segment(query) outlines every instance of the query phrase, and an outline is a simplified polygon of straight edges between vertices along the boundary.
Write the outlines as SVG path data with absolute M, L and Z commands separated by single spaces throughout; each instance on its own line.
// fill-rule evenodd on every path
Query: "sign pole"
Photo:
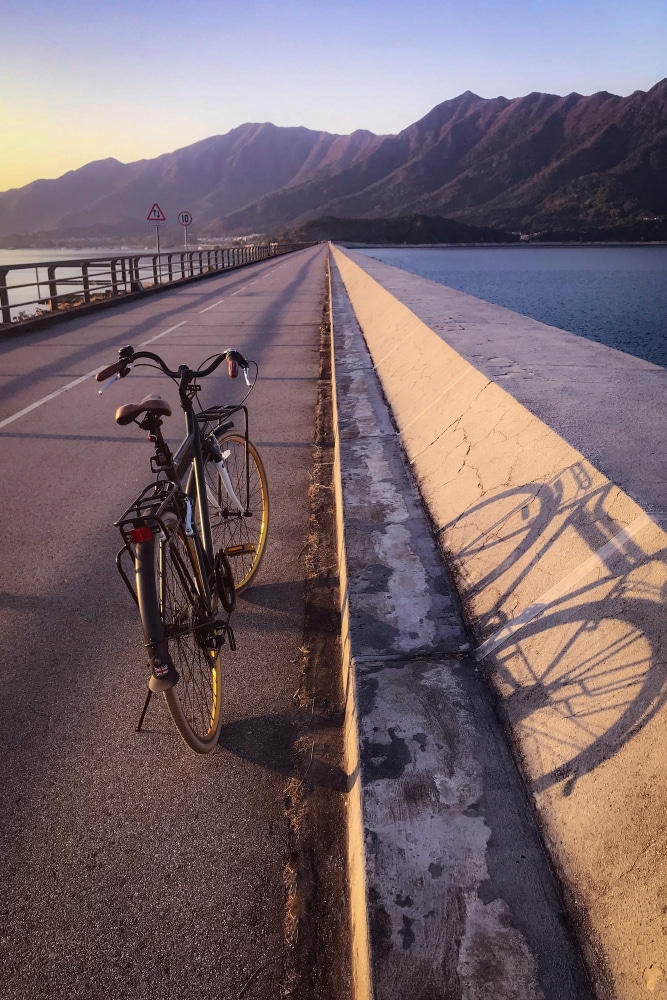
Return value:
M 188 228 L 193 221 L 191 213 L 188 211 L 183 211 L 179 213 L 178 218 L 179 223 L 184 227 L 184 245 L 185 251 L 187 251 L 188 243 Z
M 159 232 L 160 224 L 166 222 L 166 218 L 158 203 L 154 203 L 147 217 L 147 221 L 156 223 L 155 224 L 157 250 L 158 256 L 160 253 L 160 239 Z

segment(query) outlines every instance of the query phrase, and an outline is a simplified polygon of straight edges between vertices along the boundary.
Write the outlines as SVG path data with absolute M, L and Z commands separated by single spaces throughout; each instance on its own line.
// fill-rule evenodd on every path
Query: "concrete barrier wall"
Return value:
M 443 550 L 454 575 L 475 641 L 480 666 L 486 670 L 500 699 L 510 734 L 600 997 L 667 996 L 667 726 L 665 661 L 667 572 L 667 536 L 655 519 L 537 416 L 453 348 L 346 253 L 332 249 Z M 477 300 L 417 279 L 422 297 L 427 283 L 433 296 L 457 295 L 458 308 L 474 317 Z M 533 324 L 536 336 L 544 337 L 545 326 L 517 315 L 517 325 Z

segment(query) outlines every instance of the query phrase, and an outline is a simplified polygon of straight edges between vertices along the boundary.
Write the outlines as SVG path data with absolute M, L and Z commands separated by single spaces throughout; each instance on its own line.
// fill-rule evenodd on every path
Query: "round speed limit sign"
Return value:
M 184 211 L 178 214 L 178 220 L 181 225 L 186 227 L 192 224 L 192 215 L 188 211 Z

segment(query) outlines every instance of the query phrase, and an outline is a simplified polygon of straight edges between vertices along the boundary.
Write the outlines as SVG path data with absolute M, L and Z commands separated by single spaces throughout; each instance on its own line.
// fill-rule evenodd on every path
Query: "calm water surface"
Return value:
M 362 252 L 395 266 L 558 327 L 667 367 L 667 247 L 588 247 L 542 248 L 521 246 L 513 248 L 370 249 Z

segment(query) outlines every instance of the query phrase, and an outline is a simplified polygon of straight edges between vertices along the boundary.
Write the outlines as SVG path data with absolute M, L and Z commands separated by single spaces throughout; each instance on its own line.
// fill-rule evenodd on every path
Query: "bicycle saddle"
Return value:
M 158 395 L 152 394 L 146 397 L 139 403 L 131 403 L 125 404 L 117 409 L 115 416 L 116 422 L 122 426 L 128 424 L 144 413 L 153 413 L 162 416 L 167 416 L 171 415 L 171 408 L 168 402 Z

